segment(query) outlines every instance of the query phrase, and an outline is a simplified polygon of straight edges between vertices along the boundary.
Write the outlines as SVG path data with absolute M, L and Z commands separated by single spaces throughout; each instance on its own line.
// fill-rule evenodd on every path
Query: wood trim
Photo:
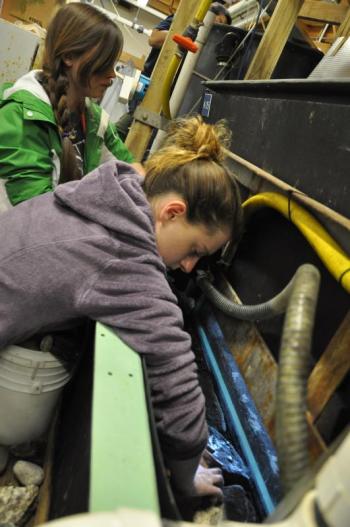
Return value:
M 350 311 L 349 311 L 328 345 L 326 349 L 312 371 L 308 383 L 308 406 L 314 421 L 319 416 L 329 400 L 348 372 L 350 368 Z
M 302 5 L 299 13 L 298 17 L 307 20 L 314 20 L 332 24 L 340 25 L 344 20 L 348 11 L 348 7 L 340 4 L 331 3 L 323 1 L 317 0 L 305 0 Z
M 295 23 L 302 4 L 304 0 L 279 0 L 268 25 L 267 29 L 262 38 L 256 52 L 245 76 L 245 79 L 270 79 L 273 72 Z

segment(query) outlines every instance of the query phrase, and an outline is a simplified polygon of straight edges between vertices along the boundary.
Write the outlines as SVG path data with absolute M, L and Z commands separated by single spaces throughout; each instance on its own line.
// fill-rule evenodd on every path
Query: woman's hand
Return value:
M 223 498 L 223 493 L 220 487 L 223 487 L 224 482 L 221 470 L 218 468 L 206 468 L 200 464 L 197 469 L 194 479 L 194 492 L 196 496 L 212 496 L 217 498 L 222 501 Z
M 211 468 L 205 465 L 213 460 L 208 452 L 207 455 L 199 456 L 185 460 L 167 460 L 167 465 L 170 471 L 172 485 L 175 490 L 180 495 L 184 497 L 199 497 L 210 496 L 219 501 L 223 501 L 223 493 L 221 489 L 224 483 L 221 469 L 217 467 Z

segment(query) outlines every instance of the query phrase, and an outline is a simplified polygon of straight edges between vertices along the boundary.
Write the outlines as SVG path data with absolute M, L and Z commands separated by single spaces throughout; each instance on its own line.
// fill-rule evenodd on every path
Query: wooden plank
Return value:
M 294 200 L 309 207 L 311 210 L 321 214 L 326 218 L 333 222 L 350 231 L 350 219 L 346 218 L 329 207 L 308 196 L 296 188 L 292 186 L 275 176 L 233 152 L 226 150 L 225 153 L 231 162 L 232 167 L 238 178 L 241 183 L 246 186 L 246 182 L 243 180 L 253 174 L 266 182 L 271 184 L 281 191 L 290 195 L 292 194 Z M 260 191 L 256 186 L 253 191 L 256 192 Z M 243 170 L 242 174 L 245 174 L 242 178 L 240 174 L 242 168 Z
M 279 59 L 291 31 L 296 21 L 303 0 L 279 0 L 274 11 L 270 21 L 246 74 L 245 79 L 269 79 L 271 76 Z
M 302 34 L 306 41 L 310 46 L 311 47 L 315 49 L 319 49 L 315 41 L 311 38 L 310 33 L 308 30 L 308 26 L 302 21 L 301 20 L 297 20 L 296 25 L 299 30 Z
M 140 108 L 157 113 L 160 113 L 162 105 L 162 96 L 161 98 L 162 85 L 170 60 L 176 49 L 176 45 L 171 38 L 176 33 L 182 33 L 193 19 L 198 9 L 198 0 L 181 0 L 166 40 L 162 48 L 157 62 L 152 74 L 151 82 L 148 88 L 144 99 L 140 105 Z M 144 153 L 150 140 L 153 128 L 143 123 L 134 121 L 125 142 L 127 146 L 134 155 L 137 161 L 141 161 Z
M 179 0 L 149 0 L 148 5 L 148 6 L 158 10 L 159 11 L 163 13 L 168 15 L 173 14 L 176 10 L 179 4 Z
M 350 35 L 350 8 L 348 8 L 348 11 L 346 16 L 343 22 L 340 26 L 337 34 L 336 37 L 344 36 L 346 37 Z
M 38 500 L 38 504 L 33 521 L 33 526 L 37 526 L 49 520 L 49 516 L 51 500 L 51 493 L 53 477 L 53 469 L 55 445 L 61 405 L 59 404 L 55 412 L 55 414 L 48 433 L 44 464 L 44 480 L 40 488 Z
M 348 10 L 348 7 L 343 5 L 317 0 L 305 0 L 300 10 L 298 17 L 299 18 L 307 20 L 312 20 L 321 21 L 321 22 L 339 25 L 343 22 Z
M 273 436 L 275 408 L 275 394 L 278 368 L 275 360 L 254 324 L 250 322 L 240 321 L 228 316 L 216 309 L 214 309 L 216 317 L 219 323 L 227 344 L 233 355 L 237 363 L 259 412 L 270 435 Z M 220 291 L 229 299 L 240 303 L 239 299 L 228 281 L 223 275 L 219 275 L 217 286 Z
M 308 385 L 308 406 L 314 421 L 318 417 L 331 397 L 334 392 L 348 373 L 350 366 L 350 311 L 349 311 L 314 368 L 309 378 Z

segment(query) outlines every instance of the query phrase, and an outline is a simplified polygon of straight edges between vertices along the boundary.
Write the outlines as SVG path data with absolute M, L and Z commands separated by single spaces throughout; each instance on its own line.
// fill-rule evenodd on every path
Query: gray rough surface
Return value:
M 25 486 L 31 485 L 35 485 L 40 486 L 43 481 L 44 477 L 44 471 L 40 466 L 30 462 L 21 460 L 16 462 L 13 468 L 14 474 L 20 483 Z
M 26 515 L 38 494 L 39 488 L 34 485 L 30 485 L 26 487 L 5 486 L 0 488 L 0 523 L 13 523 L 16 525 L 21 525 L 21 522 Z
M 7 447 L 1 446 L 0 444 L 0 474 L 4 471 L 7 465 L 9 455 Z

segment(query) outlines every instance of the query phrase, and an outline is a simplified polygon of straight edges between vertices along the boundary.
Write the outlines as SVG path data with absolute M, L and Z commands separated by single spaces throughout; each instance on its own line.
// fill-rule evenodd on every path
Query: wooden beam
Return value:
M 271 76 L 279 59 L 291 31 L 296 21 L 303 0 L 279 0 L 274 11 L 270 21 L 246 74 L 245 79 L 269 79 Z
M 344 20 L 348 11 L 348 7 L 343 5 L 317 0 L 305 0 L 300 10 L 298 17 L 307 20 L 314 20 L 332 24 L 340 25 Z
M 163 13 L 167 14 L 168 15 L 173 14 L 176 10 L 179 4 L 179 0 L 149 0 L 148 5 L 148 6 L 158 10 Z
M 346 16 L 344 20 L 340 26 L 338 31 L 336 37 L 340 37 L 343 36 L 348 37 L 350 34 L 350 8 L 348 8 L 348 11 Z
M 297 20 L 296 25 L 299 30 L 300 31 L 307 42 L 312 48 L 318 49 L 318 48 L 315 42 L 311 37 L 308 31 L 307 25 L 302 21 L 301 20 Z
M 350 311 L 349 311 L 314 368 L 309 378 L 308 385 L 308 406 L 314 421 L 318 417 L 331 397 L 334 392 L 348 373 L 350 366 Z
M 273 185 L 276 188 L 288 195 L 293 195 L 293 199 L 309 208 L 314 212 L 320 214 L 325 218 L 339 225 L 349 231 L 350 231 L 350 219 L 343 216 L 332 209 L 305 194 L 295 187 L 291 186 L 287 183 L 263 169 L 254 164 L 235 153 L 225 149 L 225 154 L 230 161 L 240 183 L 247 187 L 246 181 L 253 174 L 262 180 Z M 246 176 L 245 178 L 240 176 L 241 170 L 242 169 Z M 260 192 L 260 188 L 254 188 L 254 193 Z
M 166 40 L 162 47 L 158 60 L 152 74 L 151 82 L 148 88 L 144 99 L 139 108 L 160 114 L 162 103 L 162 99 L 161 95 L 163 82 L 170 60 L 176 49 L 176 45 L 171 38 L 176 33 L 182 33 L 185 28 L 189 25 L 197 11 L 198 7 L 198 0 L 181 0 Z M 141 161 L 148 144 L 150 140 L 153 128 L 140 122 L 134 121 L 131 127 L 125 143 L 135 157 L 137 161 Z

